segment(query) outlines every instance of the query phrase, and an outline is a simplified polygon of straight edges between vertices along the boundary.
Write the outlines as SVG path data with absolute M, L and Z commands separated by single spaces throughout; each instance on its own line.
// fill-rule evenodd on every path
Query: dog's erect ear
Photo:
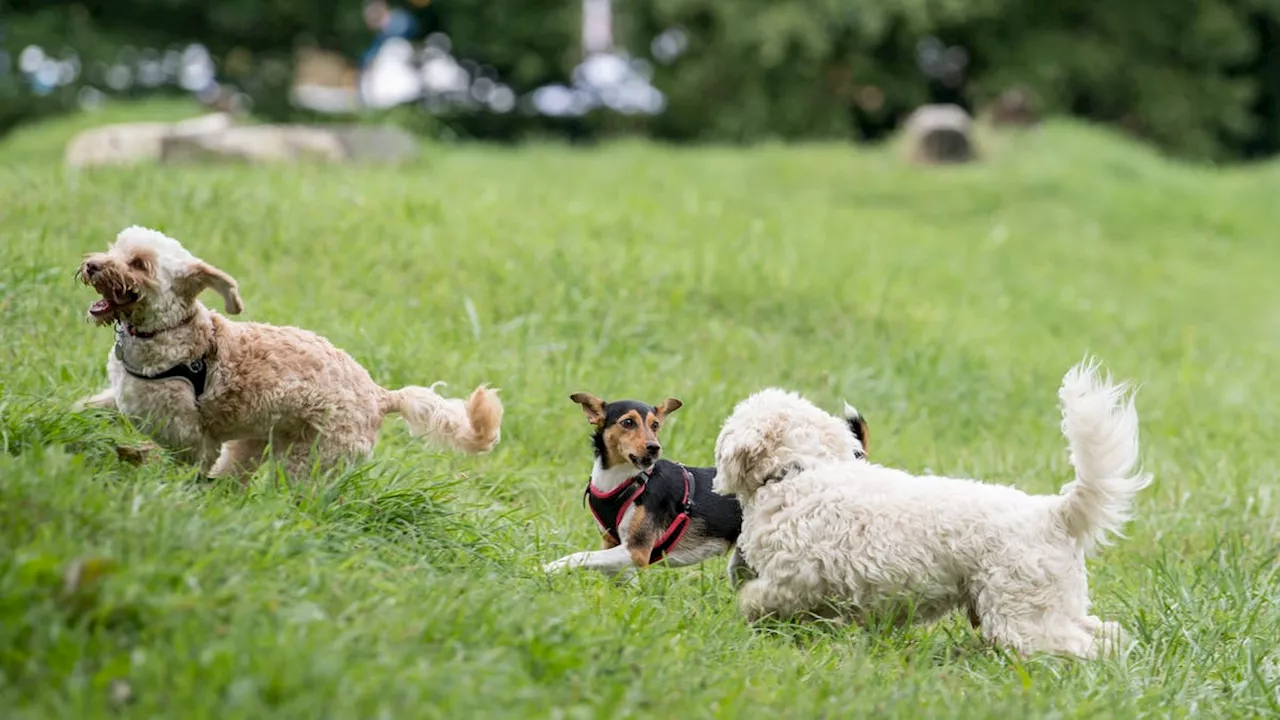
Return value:
M 589 423 L 598 426 L 602 426 L 605 421 L 605 402 L 599 398 L 589 393 L 581 392 L 570 396 L 571 400 L 580 405 Z
M 202 261 L 196 261 L 190 267 L 184 279 L 186 283 L 186 292 L 193 297 L 206 289 L 213 289 L 222 296 L 227 314 L 234 315 L 241 313 L 243 309 L 243 304 L 238 291 L 238 285 L 234 279 L 226 273 L 217 268 Z
M 682 407 L 683 403 L 679 400 L 675 398 L 668 398 L 654 408 L 659 418 L 664 418 Z
M 843 415 L 852 433 L 862 446 L 863 454 L 869 456 L 869 429 L 866 421 L 860 412 L 846 401 L 843 408 Z

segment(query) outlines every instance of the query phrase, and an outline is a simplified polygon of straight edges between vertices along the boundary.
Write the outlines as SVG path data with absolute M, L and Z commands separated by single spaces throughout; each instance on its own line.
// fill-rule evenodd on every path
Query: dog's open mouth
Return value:
M 647 470 L 655 464 L 657 458 L 649 457 L 643 457 L 632 454 L 628 456 L 634 466 L 642 470 Z
M 136 291 L 126 291 L 123 296 L 110 299 L 104 297 L 91 304 L 88 311 L 91 316 L 99 320 L 111 319 L 119 311 L 128 308 L 137 302 L 139 295 Z

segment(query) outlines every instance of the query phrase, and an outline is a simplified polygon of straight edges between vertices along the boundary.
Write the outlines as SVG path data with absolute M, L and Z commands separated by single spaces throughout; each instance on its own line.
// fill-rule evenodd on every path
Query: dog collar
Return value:
M 762 481 L 761 485 L 767 485 L 774 482 L 779 482 L 791 475 L 803 472 L 805 468 L 799 463 L 789 463 L 767 477 Z M 867 456 L 865 452 L 861 451 L 854 451 L 854 457 L 858 460 L 866 460 Z
M 194 320 L 197 314 L 194 312 L 176 324 L 167 328 L 162 328 L 151 331 L 142 331 L 123 321 L 117 321 L 116 325 L 117 333 L 122 332 L 130 336 L 142 339 L 149 339 L 154 338 L 157 334 L 173 330 L 188 324 Z
M 192 387 L 195 399 L 199 400 L 206 388 L 208 371 L 207 353 L 189 361 L 183 362 L 157 374 L 149 375 L 137 371 L 131 368 L 125 360 L 122 340 L 126 331 L 118 326 L 114 352 L 126 373 L 135 378 L 143 380 L 161 380 L 175 378 L 186 380 Z M 144 337 L 140 333 L 136 337 Z
M 118 324 L 118 328 L 123 332 L 131 336 L 146 339 L 154 338 L 157 333 L 163 331 L 161 330 L 147 332 L 138 330 L 132 326 L 122 322 Z

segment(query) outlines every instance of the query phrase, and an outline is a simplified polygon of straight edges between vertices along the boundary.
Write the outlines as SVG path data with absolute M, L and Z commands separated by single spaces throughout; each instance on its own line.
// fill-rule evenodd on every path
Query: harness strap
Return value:
M 650 557 L 650 564 L 658 562 L 676 545 L 681 541 L 691 524 L 691 513 L 695 507 L 694 498 L 696 494 L 696 480 L 686 467 L 681 466 L 684 484 L 684 495 L 682 501 L 682 510 L 675 518 L 655 544 Z
M 648 474 L 641 472 L 607 493 L 597 491 L 589 480 L 583 495 L 584 502 L 589 508 L 601 528 L 618 543 L 622 541 L 619 527 L 627 511 L 636 503 L 647 487 Z M 691 524 L 691 514 L 695 508 L 696 480 L 688 469 L 681 465 L 684 488 L 680 511 L 664 531 L 651 550 L 650 564 L 660 561 L 684 536 Z
M 123 347 L 118 340 L 115 346 L 115 355 L 127 373 L 132 377 L 144 380 L 160 380 L 174 378 L 186 380 L 192 387 L 197 402 L 206 389 L 208 374 L 207 354 L 192 360 L 178 364 L 160 373 L 153 375 L 142 374 L 130 368 L 124 359 Z
M 621 542 L 619 527 L 626 513 L 645 490 L 647 477 L 637 474 L 609 492 L 603 493 L 596 490 L 589 480 L 584 493 L 584 501 L 588 506 L 600 527 L 616 541 Z

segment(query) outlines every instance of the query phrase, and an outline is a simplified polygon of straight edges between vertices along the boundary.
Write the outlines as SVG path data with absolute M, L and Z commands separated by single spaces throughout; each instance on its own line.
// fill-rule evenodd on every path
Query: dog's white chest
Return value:
M 126 372 L 121 362 L 113 354 L 108 361 L 108 375 L 117 392 L 117 406 L 120 411 L 134 419 L 143 431 L 152 436 L 163 445 L 184 445 L 193 433 L 198 433 L 201 425 L 201 418 L 192 387 L 188 381 L 178 378 L 155 380 L 137 378 Z

